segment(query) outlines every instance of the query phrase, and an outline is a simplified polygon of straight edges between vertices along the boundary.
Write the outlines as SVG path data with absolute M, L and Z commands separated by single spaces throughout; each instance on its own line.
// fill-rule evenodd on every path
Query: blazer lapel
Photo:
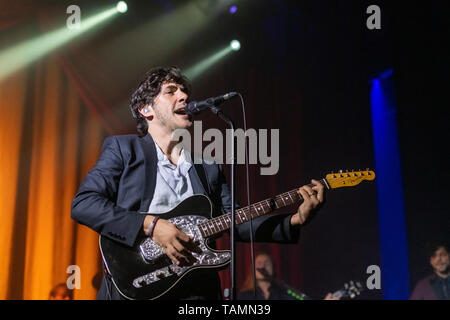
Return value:
M 188 172 L 193 190 L 194 195 L 195 194 L 201 194 L 208 195 L 204 188 L 202 183 L 196 170 L 195 165 L 192 165 Z

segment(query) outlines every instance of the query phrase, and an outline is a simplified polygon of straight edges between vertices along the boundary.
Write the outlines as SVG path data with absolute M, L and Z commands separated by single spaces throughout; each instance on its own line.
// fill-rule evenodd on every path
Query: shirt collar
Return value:
M 192 165 L 192 160 L 189 151 L 183 148 L 180 153 L 180 156 L 178 162 L 178 166 L 177 166 L 182 172 L 184 174 L 189 170 Z M 171 163 L 167 157 L 163 152 L 156 142 L 155 143 L 154 141 L 157 152 L 157 157 L 158 161 L 161 165 L 168 166 L 172 168 L 176 167 Z

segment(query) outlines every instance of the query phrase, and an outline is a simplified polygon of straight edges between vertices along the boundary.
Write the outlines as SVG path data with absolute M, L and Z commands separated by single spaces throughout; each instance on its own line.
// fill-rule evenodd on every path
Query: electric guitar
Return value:
M 213 206 L 208 197 L 198 194 L 189 197 L 167 212 L 159 216 L 163 219 L 168 220 L 189 236 L 193 237 L 194 241 L 199 247 L 199 252 L 192 252 L 196 262 L 188 266 L 179 266 L 173 263 L 164 253 L 161 247 L 148 237 L 136 241 L 135 245 L 131 247 L 124 245 L 104 236 L 100 236 L 99 241 L 100 249 L 107 273 L 111 278 L 114 285 L 122 296 L 128 299 L 156 299 L 164 295 L 177 285 L 182 284 L 184 278 L 202 268 L 210 268 L 219 269 L 227 267 L 232 253 L 228 250 L 213 250 L 209 245 L 212 241 L 230 228 L 231 222 L 231 213 L 212 218 Z M 286 206 L 294 204 L 303 200 L 302 196 L 295 189 L 290 191 L 236 210 L 235 215 L 235 225 L 241 224 Z M 365 180 L 372 181 L 375 177 L 375 172 L 367 170 L 363 171 L 357 171 L 333 173 L 327 175 L 320 182 L 328 189 L 354 186 Z
M 286 296 L 289 296 L 297 300 L 318 300 L 316 299 L 312 298 L 304 293 L 297 290 L 289 285 L 285 282 L 277 279 L 268 273 L 266 269 L 262 268 L 256 268 L 263 276 L 266 280 L 270 282 L 274 285 L 279 288 L 284 292 Z M 361 282 L 352 280 L 346 283 L 345 283 L 343 287 L 332 294 L 333 297 L 341 299 L 348 298 L 353 299 L 361 293 L 364 289 Z
M 332 293 L 332 296 L 336 298 L 343 299 L 347 298 L 352 299 L 356 298 L 364 289 L 360 281 L 356 281 L 356 282 L 352 280 L 344 284 L 342 288 Z M 287 294 L 298 300 L 317 300 L 310 297 L 303 293 L 297 291 L 289 287 L 286 289 Z

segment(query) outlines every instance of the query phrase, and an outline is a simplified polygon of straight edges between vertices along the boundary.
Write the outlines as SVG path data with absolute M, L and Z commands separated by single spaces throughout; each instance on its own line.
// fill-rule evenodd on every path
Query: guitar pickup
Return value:
M 178 275 L 182 274 L 183 270 L 181 267 L 175 266 L 168 266 L 154 271 L 143 276 L 137 278 L 133 280 L 133 286 L 137 288 L 141 288 L 163 279 L 174 275 Z

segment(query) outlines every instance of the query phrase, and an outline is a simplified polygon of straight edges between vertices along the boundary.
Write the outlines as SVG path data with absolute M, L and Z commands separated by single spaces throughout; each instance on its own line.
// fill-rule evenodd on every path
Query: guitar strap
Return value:
M 209 196 L 211 194 L 208 182 L 207 181 L 205 169 L 203 165 L 204 164 L 194 164 L 195 169 L 201 181 L 205 191 L 206 191 Z

